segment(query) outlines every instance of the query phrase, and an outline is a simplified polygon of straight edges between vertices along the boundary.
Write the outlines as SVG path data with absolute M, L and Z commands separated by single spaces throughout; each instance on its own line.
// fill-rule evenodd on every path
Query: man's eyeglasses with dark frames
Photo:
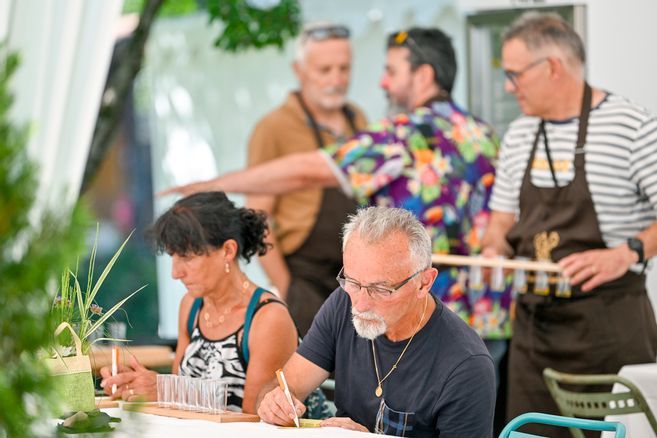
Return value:
M 536 60 L 532 62 L 520 70 L 518 71 L 504 70 L 504 74 L 507 79 L 512 83 L 514 87 L 518 87 L 517 81 L 521 76 L 534 67 L 545 61 L 549 59 L 548 57 L 544 57 Z
M 396 285 L 389 287 L 374 285 L 363 285 L 355 280 L 343 276 L 344 266 L 336 277 L 337 282 L 344 291 L 353 294 L 359 293 L 364 287 L 371 299 L 380 300 L 388 298 L 420 273 L 426 270 L 426 268 L 421 269 L 416 272 Z
M 341 39 L 346 39 L 350 37 L 350 31 L 347 27 L 338 25 L 332 25 L 328 26 L 323 26 L 313 27 L 302 31 L 302 36 L 317 41 L 321 41 L 334 38 Z

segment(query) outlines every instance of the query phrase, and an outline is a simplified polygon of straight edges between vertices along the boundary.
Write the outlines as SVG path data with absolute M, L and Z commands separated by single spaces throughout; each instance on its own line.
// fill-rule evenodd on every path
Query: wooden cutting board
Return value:
M 95 400 L 95 404 L 98 409 L 111 408 L 115 408 L 119 407 L 119 402 L 116 400 L 112 400 L 108 397 L 96 397 Z
M 216 414 L 197 412 L 168 408 L 160 407 L 155 404 L 124 403 L 121 408 L 128 410 L 136 410 L 137 412 L 162 416 L 184 419 L 192 419 L 209 421 L 219 423 L 242 422 L 259 422 L 260 418 L 254 414 L 247 414 L 227 411 L 227 412 Z

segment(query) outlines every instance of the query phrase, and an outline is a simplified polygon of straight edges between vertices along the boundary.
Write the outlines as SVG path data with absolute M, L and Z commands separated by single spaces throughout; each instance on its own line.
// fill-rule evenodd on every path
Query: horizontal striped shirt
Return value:
M 610 94 L 590 112 L 587 141 L 584 147 L 586 176 L 603 239 L 608 247 L 614 247 L 635 236 L 657 219 L 657 116 L 617 95 Z M 540 119 L 533 117 L 520 117 L 511 124 L 505 135 L 501 149 L 490 206 L 492 210 L 518 214 L 520 188 Z M 545 125 L 550 152 L 559 186 L 567 185 L 574 178 L 574 159 L 579 123 L 578 117 L 562 121 L 546 121 Z M 555 187 L 549 168 L 542 135 L 539 140 L 531 173 L 531 182 L 538 187 Z

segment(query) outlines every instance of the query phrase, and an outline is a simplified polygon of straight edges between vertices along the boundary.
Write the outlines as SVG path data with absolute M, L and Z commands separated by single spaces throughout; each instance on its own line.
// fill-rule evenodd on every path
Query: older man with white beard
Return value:
M 306 411 L 301 401 L 334 371 L 336 384 L 335 399 L 337 416 L 323 421 L 320 425 L 404 436 L 477 437 L 491 436 L 495 397 L 495 376 L 492 360 L 479 336 L 429 292 L 438 272 L 430 265 L 431 241 L 423 225 L 406 209 L 371 207 L 360 211 L 344 226 L 343 249 L 343 268 L 337 276 L 339 285 L 320 310 L 302 344 L 285 366 L 284 370 L 298 416 Z M 282 425 L 292 423 L 294 412 L 284 393 L 273 383 L 260 394 L 258 413 L 265 422 Z

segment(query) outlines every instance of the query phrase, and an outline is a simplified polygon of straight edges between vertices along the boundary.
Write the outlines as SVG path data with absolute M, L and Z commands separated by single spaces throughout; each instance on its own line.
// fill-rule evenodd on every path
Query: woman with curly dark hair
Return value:
M 172 371 L 177 374 L 202 378 L 219 378 L 228 381 L 228 409 L 255 413 L 255 402 L 262 385 L 270 381 L 278 368 L 282 367 L 297 347 L 297 331 L 286 306 L 271 293 L 253 284 L 241 270 L 237 259 L 248 262 L 254 254 L 262 255 L 268 250 L 264 238 L 268 231 L 265 215 L 246 208 L 238 208 L 221 192 L 204 192 L 191 195 L 178 201 L 167 211 L 159 217 L 148 233 L 158 252 L 165 252 L 172 256 L 172 277 L 183 282 L 187 290 L 180 304 L 178 342 Z M 154 400 L 156 396 L 156 374 L 133 361 L 131 365 L 113 378 L 108 368 L 101 369 L 104 379 L 101 385 L 108 394 L 114 384 L 118 386 L 113 398 Z

